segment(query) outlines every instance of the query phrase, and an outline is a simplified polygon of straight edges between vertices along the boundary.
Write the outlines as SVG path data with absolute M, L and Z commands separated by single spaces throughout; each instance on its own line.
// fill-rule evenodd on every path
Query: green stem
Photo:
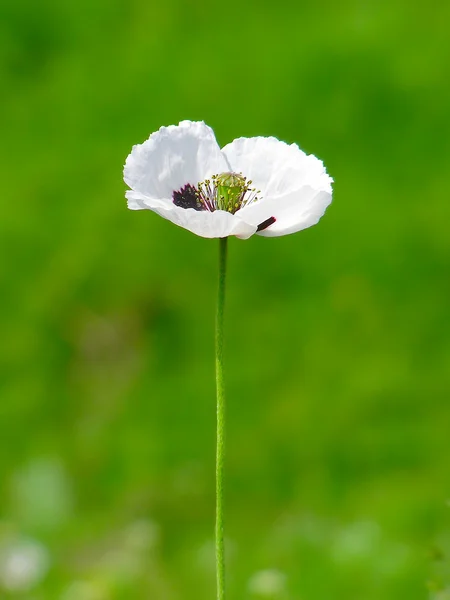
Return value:
M 216 525 L 215 529 L 216 543 L 216 566 L 217 588 L 217 600 L 225 600 L 225 571 L 224 538 L 223 497 L 224 451 L 224 429 L 225 407 L 223 365 L 223 336 L 226 272 L 227 250 L 227 238 L 219 238 L 219 271 L 216 326 L 216 379 L 217 401 L 217 435 L 216 458 Z

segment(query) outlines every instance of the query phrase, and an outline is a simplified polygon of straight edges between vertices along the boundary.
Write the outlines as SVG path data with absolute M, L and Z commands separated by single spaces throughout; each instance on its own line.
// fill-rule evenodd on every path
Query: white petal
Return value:
M 226 156 L 233 171 L 240 172 L 252 181 L 254 186 L 261 191 L 260 195 L 264 198 L 283 196 L 288 193 L 306 186 L 319 190 L 325 189 L 331 192 L 331 184 L 332 180 L 326 173 L 323 163 L 313 155 L 307 155 L 295 144 L 289 145 L 273 137 L 255 137 L 253 138 L 238 138 L 223 148 L 223 152 Z
M 127 204 L 129 209 L 133 210 L 152 209 L 156 207 L 167 205 L 167 201 L 150 198 L 132 190 L 128 190 L 124 193 L 127 199 Z
M 193 209 L 186 209 L 176 206 L 175 204 L 147 197 L 133 191 L 128 191 L 126 195 L 128 199 L 128 207 L 133 210 L 148 209 L 152 210 L 161 216 L 201 237 L 210 238 L 215 238 L 226 237 L 234 235 L 242 239 L 247 239 L 256 232 L 257 227 L 244 221 L 236 215 L 221 210 L 217 210 L 213 212 L 205 211 L 197 211 Z
M 161 127 L 159 131 L 151 134 L 149 139 L 142 144 L 134 146 L 131 153 L 128 157 L 124 169 L 124 180 L 130 188 L 148 197 L 172 202 L 172 194 L 188 183 L 195 186 L 201 181 L 215 173 L 229 171 L 229 166 L 216 141 L 213 130 L 203 122 L 182 121 L 178 126 Z
M 289 193 L 284 196 L 267 200 L 262 200 L 237 211 L 236 215 L 250 224 L 259 225 L 271 217 L 276 218 L 275 223 L 260 231 L 258 235 L 269 237 L 281 236 L 297 232 L 316 224 L 323 215 L 332 198 L 330 191 L 318 191 L 306 185 L 299 190 Z

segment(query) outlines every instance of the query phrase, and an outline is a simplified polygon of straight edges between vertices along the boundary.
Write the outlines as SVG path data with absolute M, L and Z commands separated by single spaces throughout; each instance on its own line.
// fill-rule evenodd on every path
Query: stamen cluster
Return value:
M 230 172 L 217 175 L 212 175 L 211 179 L 208 179 L 198 184 L 197 197 L 204 209 L 212 212 L 215 210 L 223 210 L 233 214 L 238 210 L 251 203 L 258 200 L 258 196 L 261 192 L 254 187 L 251 187 L 252 181 L 247 179 L 242 173 L 237 173 Z
M 258 194 L 262 193 L 254 187 L 251 187 L 252 181 L 247 179 L 240 173 L 227 172 L 217 175 L 212 175 L 211 179 L 207 179 L 201 182 L 195 187 L 189 183 L 180 190 L 173 193 L 173 200 L 176 205 L 185 208 L 193 208 L 198 211 L 205 210 L 211 212 L 218 210 L 223 210 L 233 214 L 241 208 L 249 204 L 258 200 Z

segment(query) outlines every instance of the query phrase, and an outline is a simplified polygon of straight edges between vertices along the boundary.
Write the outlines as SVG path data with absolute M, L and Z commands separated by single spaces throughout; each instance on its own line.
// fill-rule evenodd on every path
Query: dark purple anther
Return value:
M 271 225 L 276 222 L 276 218 L 272 216 L 264 221 L 257 227 L 257 231 L 261 231 L 267 228 Z
M 199 199 L 197 190 L 192 185 L 188 184 L 182 188 L 178 191 L 173 191 L 173 201 L 175 205 L 185 209 L 192 208 L 198 211 L 204 210 L 204 206 L 202 204 Z

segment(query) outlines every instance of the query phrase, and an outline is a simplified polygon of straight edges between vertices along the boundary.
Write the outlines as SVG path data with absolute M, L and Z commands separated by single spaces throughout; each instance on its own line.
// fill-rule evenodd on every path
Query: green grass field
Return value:
M 226 315 L 227 450 L 226 471 L 227 600 L 447 600 L 450 596 L 450 359 L 449 278 L 450 44 L 448 40 L 449 5 L 413 2 L 235 2 L 224 5 L 174 0 L 159 4 L 141 0 L 41 2 L 2 0 L 0 11 L 1 134 L 0 167 L 2 175 L 0 345 L 0 598 L 24 600 L 214 600 L 214 468 L 215 434 L 214 329 L 218 241 L 198 238 L 150 212 L 127 212 L 121 170 L 132 145 L 144 141 L 152 131 L 183 119 L 206 120 L 222 145 L 239 136 L 273 135 L 320 157 L 335 180 L 334 201 L 319 225 L 295 235 L 271 239 L 231 240 Z

